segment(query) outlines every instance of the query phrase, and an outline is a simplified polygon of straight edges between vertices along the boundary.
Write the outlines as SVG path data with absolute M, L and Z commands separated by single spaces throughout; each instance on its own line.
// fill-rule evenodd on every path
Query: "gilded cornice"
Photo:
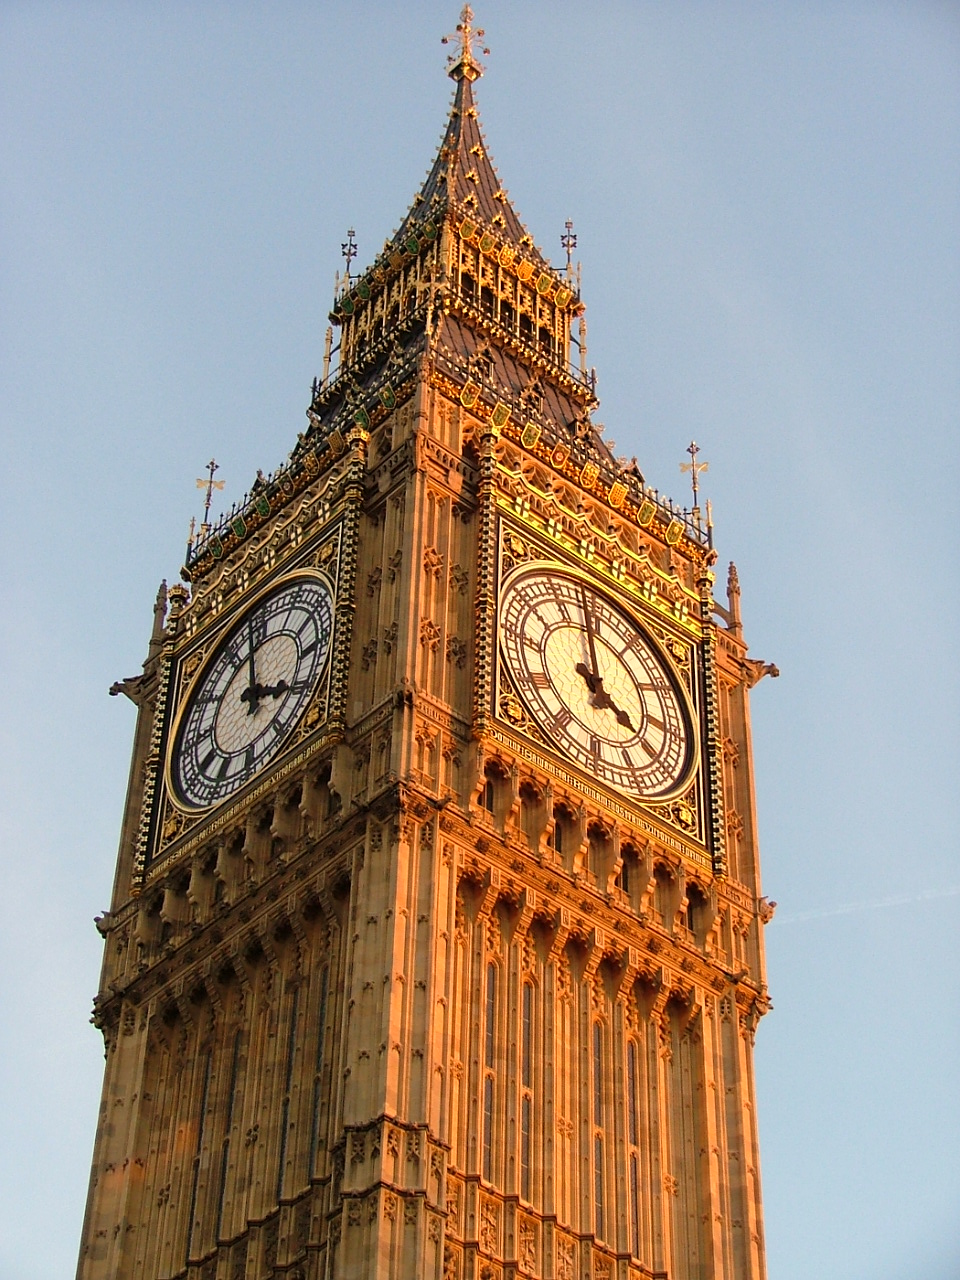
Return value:
M 346 379 L 323 405 L 329 411 L 324 421 L 311 409 L 311 427 L 302 436 L 288 463 L 264 480 L 262 487 L 244 496 L 194 548 L 181 572 L 183 579 L 195 586 L 212 575 L 237 551 L 250 545 L 253 535 L 271 525 L 278 515 L 285 515 L 284 526 L 298 514 L 289 512 L 292 505 L 320 476 L 342 479 L 349 460 L 349 435 L 356 427 L 369 434 L 415 393 L 414 353 L 408 353 L 410 358 L 401 369 L 387 366 L 363 388 Z
M 299 551 L 312 534 L 330 519 L 343 499 L 349 472 L 349 457 L 344 449 L 333 459 L 323 475 L 291 496 L 282 508 L 258 527 L 252 525 L 242 538 L 238 536 L 228 551 L 192 581 L 191 601 L 180 618 L 180 634 L 183 639 L 191 639 L 212 623 L 261 580 L 279 569 Z
M 635 475 L 598 456 L 588 439 L 580 438 L 560 425 L 531 412 L 520 391 L 512 395 L 503 387 L 495 387 L 472 371 L 464 358 L 451 358 L 446 364 L 434 358 L 430 382 L 448 398 L 459 402 L 478 423 L 491 426 L 496 436 L 511 443 L 536 460 L 555 477 L 581 490 L 607 507 L 613 517 L 630 521 L 647 536 L 699 566 L 713 563 L 717 557 L 688 514 L 645 487 Z M 501 478 L 510 475 L 507 466 L 498 468 Z

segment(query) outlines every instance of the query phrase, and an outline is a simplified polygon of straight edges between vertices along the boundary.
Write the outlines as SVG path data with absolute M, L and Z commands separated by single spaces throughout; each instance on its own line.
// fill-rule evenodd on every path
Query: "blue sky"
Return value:
M 477 14 L 493 53 L 477 92 L 486 138 L 521 218 L 556 262 L 565 219 L 574 219 L 605 431 L 662 491 L 686 498 L 679 464 L 692 437 L 702 445 L 722 564 L 737 561 L 750 651 L 782 669 L 752 695 L 764 891 L 780 905 L 766 936 L 773 1009 L 756 1037 L 759 1114 L 770 1280 L 954 1280 L 960 1272 L 960 860 L 958 856 L 958 579 L 954 549 L 960 318 L 960 10 L 946 3 L 596 3 L 489 0 Z M 142 663 L 158 580 L 176 577 L 204 463 L 217 456 L 228 502 L 283 459 L 302 428 L 346 228 L 354 226 L 364 264 L 398 223 L 435 152 L 452 92 L 438 38 L 458 21 L 455 3 L 0 3 L 0 427 L 3 443 L 0 775 L 5 908 L 0 948 L 0 1280 L 53 1280 L 73 1272 L 99 1099 L 102 1045 L 87 1021 L 101 954 L 92 919 L 109 902 L 134 710 L 105 690 Z

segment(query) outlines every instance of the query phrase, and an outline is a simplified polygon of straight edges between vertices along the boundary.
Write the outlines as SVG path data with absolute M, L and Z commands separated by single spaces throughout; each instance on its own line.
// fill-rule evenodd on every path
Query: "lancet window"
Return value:
M 314 1069 L 309 1166 L 312 1178 L 317 1176 L 317 1158 L 319 1147 L 319 1132 L 322 1091 L 322 1080 L 324 1061 L 328 992 L 328 968 L 323 968 L 320 978 L 319 1008 L 317 1018 L 317 1042 Z
M 520 1164 L 520 1193 L 522 1200 L 532 1201 L 533 1083 L 534 1076 L 533 1051 L 534 988 L 531 983 L 525 982 L 522 988 L 521 1011 L 521 1076 L 520 1133 L 521 1141 Z
M 594 1135 L 594 1227 L 597 1237 L 602 1240 L 606 1238 L 605 1201 L 604 1134 L 603 1079 L 603 1028 L 598 1020 L 593 1025 L 593 1105 Z
M 482 1176 L 488 1181 L 492 1181 L 493 1173 L 494 1128 L 495 1121 L 494 1110 L 495 1061 L 497 997 L 497 966 L 490 961 L 486 970 L 484 1032 L 483 1115 Z

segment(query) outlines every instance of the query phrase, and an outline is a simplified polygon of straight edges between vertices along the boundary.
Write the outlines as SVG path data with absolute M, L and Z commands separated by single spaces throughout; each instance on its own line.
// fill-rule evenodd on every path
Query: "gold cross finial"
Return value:
M 355 235 L 355 231 L 351 226 L 347 233 L 349 239 L 341 244 L 342 255 L 346 261 L 346 268 L 344 278 L 345 282 L 349 282 L 351 263 L 357 255 L 357 246 L 354 239 Z
M 567 279 L 571 280 L 573 275 L 572 266 L 572 252 L 577 246 L 577 236 L 573 230 L 573 224 L 572 220 L 568 219 L 565 224 L 565 231 L 561 236 L 561 244 L 566 253 L 566 269 Z
M 459 50 L 448 57 L 448 75 L 455 80 L 467 79 L 473 81 L 482 75 L 484 67 L 474 55 L 473 48 L 474 40 L 482 41 L 485 34 L 483 29 L 471 27 L 474 14 L 470 5 L 464 5 L 460 15 L 460 20 L 455 33 L 443 37 L 441 43 L 445 44 L 455 40 L 459 45 Z M 481 45 L 481 52 L 485 55 L 489 55 L 490 49 Z
M 215 472 L 219 470 L 219 466 L 213 458 L 207 465 L 208 477 L 196 479 L 197 488 L 206 489 L 204 515 L 201 532 L 205 533 L 210 529 L 209 514 L 214 490 L 223 490 L 225 486 L 225 481 L 214 479 Z
M 698 512 L 699 474 L 708 470 L 709 462 L 700 463 L 696 460 L 701 448 L 693 440 L 686 450 L 691 456 L 691 462 L 680 464 L 681 473 L 690 473 L 691 477 L 693 494 L 693 510 Z

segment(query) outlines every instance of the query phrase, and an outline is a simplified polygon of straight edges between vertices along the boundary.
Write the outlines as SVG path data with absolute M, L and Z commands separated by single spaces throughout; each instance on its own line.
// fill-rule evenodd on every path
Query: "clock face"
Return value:
M 505 584 L 500 605 L 500 645 L 503 658 L 521 699 L 547 739 L 593 776 L 619 790 L 650 800 L 674 793 L 689 780 L 695 763 L 696 749 L 688 701 L 668 661 L 641 628 L 613 599 L 574 575 L 543 568 L 518 570 Z
M 236 623 L 205 664 L 188 697 L 174 734 L 170 772 L 174 791 L 182 803 L 195 808 L 209 807 L 236 792 L 277 754 L 306 709 L 328 660 L 333 626 L 333 598 L 328 582 L 317 576 L 299 576 L 285 580 L 264 596 Z

